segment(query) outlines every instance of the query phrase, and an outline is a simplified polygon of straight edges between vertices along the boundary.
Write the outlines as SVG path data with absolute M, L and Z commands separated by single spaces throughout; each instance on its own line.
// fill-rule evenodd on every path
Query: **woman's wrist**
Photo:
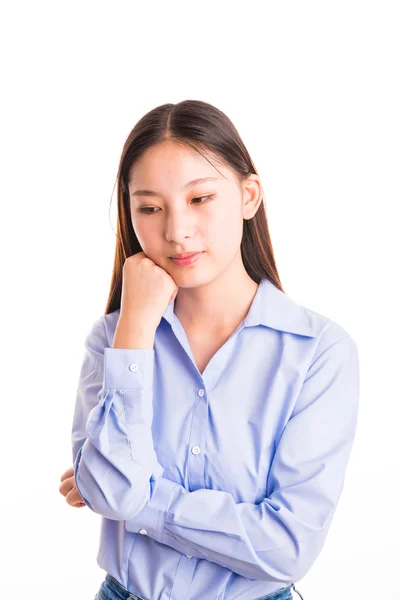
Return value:
M 116 327 L 113 342 L 113 348 L 133 349 L 152 349 L 154 345 L 156 327 L 148 325 L 144 326 L 143 321 L 136 318 L 120 317 Z

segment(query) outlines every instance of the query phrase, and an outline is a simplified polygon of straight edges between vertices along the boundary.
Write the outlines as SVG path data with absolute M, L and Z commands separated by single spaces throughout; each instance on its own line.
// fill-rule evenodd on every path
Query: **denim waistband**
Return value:
M 113 577 L 107 572 L 104 583 L 103 582 L 99 591 L 101 596 L 105 596 L 103 600 L 143 600 L 142 598 L 129 591 Z M 291 593 L 292 588 L 300 597 L 303 600 L 301 595 L 292 582 L 289 586 L 265 596 L 260 597 L 255 600 L 291 600 L 293 597 Z M 113 594 L 112 598 L 107 597 L 107 593 L 109 591 Z
M 124 587 L 113 577 L 107 572 L 104 583 L 103 582 L 99 591 L 101 597 L 103 597 L 103 600 L 143 600 L 142 598 L 129 591 Z M 109 594 L 112 593 L 112 596 Z

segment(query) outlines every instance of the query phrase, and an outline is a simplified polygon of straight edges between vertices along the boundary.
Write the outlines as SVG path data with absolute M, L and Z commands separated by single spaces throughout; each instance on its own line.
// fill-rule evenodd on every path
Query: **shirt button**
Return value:
M 139 533 L 144 534 L 144 535 L 148 533 L 146 529 L 141 529 L 140 528 Z
M 196 455 L 200 453 L 200 449 L 199 446 L 195 445 L 197 446 L 193 446 L 191 450 L 192 452 L 192 453 Z
M 129 367 L 130 371 L 135 372 L 138 370 L 138 365 L 135 363 L 133 363 L 129 365 Z
M 186 555 L 188 559 L 191 559 L 192 557 L 193 556 Z
M 198 394 L 198 395 L 202 397 L 202 395 L 203 397 L 205 392 L 204 389 L 199 389 Z

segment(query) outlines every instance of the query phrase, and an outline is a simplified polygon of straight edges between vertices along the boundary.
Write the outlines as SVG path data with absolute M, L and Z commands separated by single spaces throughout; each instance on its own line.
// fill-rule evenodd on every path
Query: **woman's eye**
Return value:
M 148 214 L 153 214 L 155 213 L 151 212 L 155 207 L 142 207 L 139 209 L 139 213 L 140 212 Z
M 147 214 L 153 214 L 158 211 L 157 207 L 141 207 L 138 211 Z M 197 200 L 202 201 L 200 202 L 195 202 L 195 204 L 202 204 L 204 200 L 212 197 L 212 195 L 207 195 L 209 196 L 205 196 L 194 198 L 193 197 L 193 202 Z
M 204 196 L 192 199 L 194 200 L 192 201 L 196 200 L 200 200 L 207 199 L 211 197 L 211 195 L 207 195 L 209 196 Z M 197 203 L 199 204 L 203 203 L 201 202 Z

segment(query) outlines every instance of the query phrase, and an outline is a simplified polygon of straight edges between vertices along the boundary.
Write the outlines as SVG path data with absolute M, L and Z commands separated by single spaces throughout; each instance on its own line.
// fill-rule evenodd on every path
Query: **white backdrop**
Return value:
M 325 546 L 308 574 L 295 584 L 306 600 L 400 598 L 397 576 L 400 556 L 399 479 L 399 268 L 400 248 L 398 229 L 400 145 L 399 38 L 399 3 L 386 1 L 220 2 L 80 2 L 10 2 L 1 8 L 1 97 L 2 295 L 2 485 L 1 504 L 3 549 L 1 591 L 2 598 L 92 600 L 106 574 L 96 564 L 101 517 L 86 508 L 71 508 L 59 492 L 60 475 L 72 465 L 70 433 L 84 339 L 93 321 L 104 313 L 114 258 L 116 194 L 111 198 L 124 139 L 139 118 L 157 105 L 188 99 L 206 100 L 224 111 L 236 125 L 261 176 L 277 266 L 284 289 L 296 301 L 340 323 L 358 342 L 361 372 L 361 392 L 358 428 L 343 491 Z

